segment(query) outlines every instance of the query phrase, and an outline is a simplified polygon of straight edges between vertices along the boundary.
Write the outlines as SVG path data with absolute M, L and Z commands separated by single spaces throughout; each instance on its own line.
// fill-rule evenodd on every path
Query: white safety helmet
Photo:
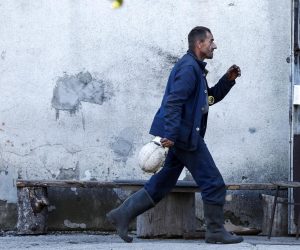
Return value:
M 152 141 L 148 143 L 143 146 L 139 153 L 138 159 L 139 161 L 139 165 L 143 171 L 150 173 L 154 173 L 158 171 L 160 167 L 164 164 L 168 151 L 168 147 L 163 147 L 160 142 L 161 138 L 161 137 L 156 136 Z

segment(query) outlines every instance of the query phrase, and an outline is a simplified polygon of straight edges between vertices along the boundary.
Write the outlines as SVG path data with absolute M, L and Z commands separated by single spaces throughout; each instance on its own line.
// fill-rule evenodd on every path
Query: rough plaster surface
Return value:
M 171 67 L 187 49 L 187 32 L 196 25 L 204 25 L 211 28 L 218 47 L 214 60 L 208 62 L 208 78 L 210 85 L 216 82 L 234 62 L 242 68 L 242 76 L 230 93 L 221 104 L 211 107 L 206 141 L 226 181 L 242 181 L 249 182 L 270 181 L 288 176 L 288 135 L 289 131 L 288 108 L 289 66 L 285 60 L 290 53 L 290 1 L 274 0 L 237 0 L 219 1 L 215 0 L 181 1 L 161 0 L 157 1 L 135 0 L 127 1 L 123 8 L 116 11 L 111 10 L 107 1 L 28 1 L 2 0 L 0 6 L 0 31 L 3 37 L 0 41 L 0 201 L 17 202 L 14 182 L 17 177 L 28 179 L 91 179 L 95 180 L 128 179 L 147 179 L 150 175 L 143 173 L 137 165 L 138 149 L 151 138 L 148 133 L 153 116 L 159 106 Z

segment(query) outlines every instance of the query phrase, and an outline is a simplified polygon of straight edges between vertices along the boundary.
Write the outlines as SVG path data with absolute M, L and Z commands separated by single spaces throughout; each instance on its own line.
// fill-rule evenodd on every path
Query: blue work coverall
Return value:
M 225 201 L 226 189 L 223 179 L 204 141 L 209 106 L 218 102 L 223 99 L 235 83 L 235 81 L 229 81 L 225 74 L 214 87 L 209 88 L 206 79 L 205 62 L 198 60 L 192 51 L 188 51 L 175 65 L 170 74 L 163 99 L 160 107 L 155 116 L 149 134 L 169 139 L 175 143 L 169 150 L 165 163 L 162 169 L 151 177 L 144 187 L 156 204 L 175 186 L 179 176 L 185 166 L 190 172 L 201 191 L 203 201 L 209 204 L 223 205 Z M 210 103 L 207 102 L 210 98 Z

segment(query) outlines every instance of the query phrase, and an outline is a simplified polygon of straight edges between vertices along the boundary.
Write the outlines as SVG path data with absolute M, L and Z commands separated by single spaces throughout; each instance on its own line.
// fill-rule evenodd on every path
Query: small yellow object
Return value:
M 213 105 L 215 101 L 214 97 L 212 96 L 208 96 L 208 103 L 209 105 Z
M 123 0 L 114 0 L 112 4 L 112 8 L 115 9 L 120 8 L 122 6 L 123 2 Z

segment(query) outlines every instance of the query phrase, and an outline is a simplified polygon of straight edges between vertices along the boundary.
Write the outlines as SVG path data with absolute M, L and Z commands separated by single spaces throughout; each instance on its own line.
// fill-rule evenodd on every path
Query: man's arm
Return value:
M 165 138 L 162 139 L 161 142 L 164 147 L 168 147 L 173 146 L 178 136 L 179 128 L 180 128 L 181 120 L 182 108 L 184 104 L 188 99 L 193 92 L 195 88 L 196 84 L 196 79 L 194 70 L 192 66 L 186 66 L 179 69 L 176 73 L 174 81 L 171 85 L 171 89 L 170 92 L 166 98 L 165 109 Z
M 225 75 L 220 79 L 216 85 L 210 88 L 208 88 L 209 104 L 212 105 L 222 100 L 228 93 L 235 83 L 235 79 L 240 76 L 241 76 L 241 72 L 240 68 L 236 65 L 232 65 L 227 71 Z

